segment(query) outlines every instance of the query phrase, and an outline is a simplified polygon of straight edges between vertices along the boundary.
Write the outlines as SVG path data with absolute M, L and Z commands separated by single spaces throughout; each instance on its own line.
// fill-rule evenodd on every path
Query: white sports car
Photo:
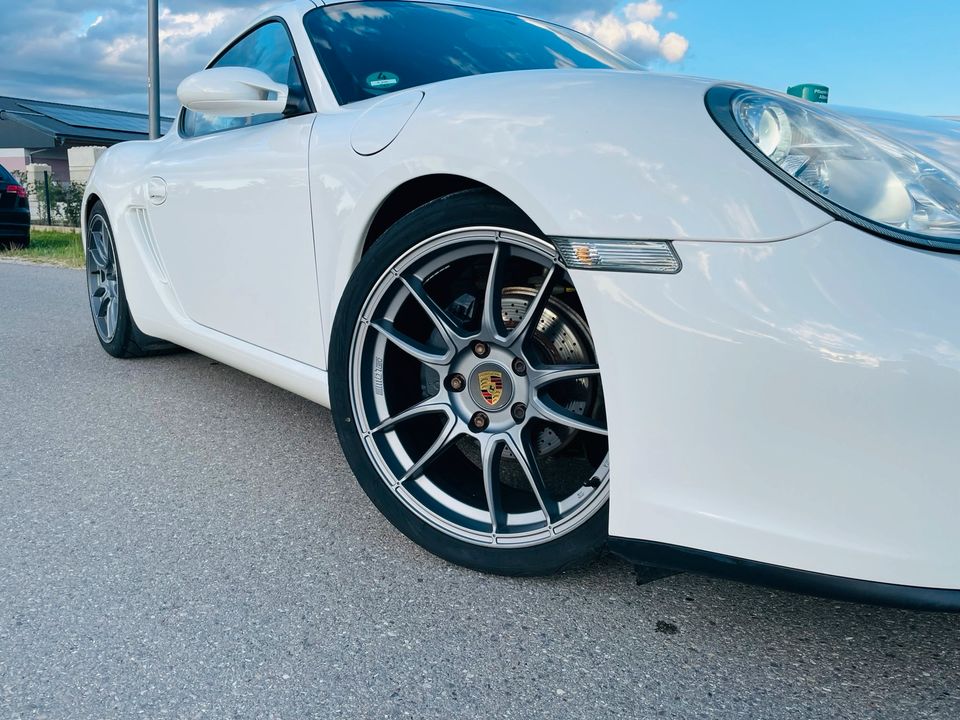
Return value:
M 113 357 L 136 357 L 184 346 L 332 408 L 342 448 L 366 494 L 401 532 L 443 558 L 480 571 L 516 575 L 548 574 L 592 557 L 605 546 L 635 563 L 702 572 L 828 596 L 929 609 L 960 610 L 960 476 L 956 452 L 960 421 L 960 126 L 944 121 L 835 110 L 757 88 L 648 73 L 578 33 L 532 18 L 445 2 L 297 0 L 261 17 L 178 90 L 182 106 L 174 130 L 158 141 L 125 143 L 104 154 L 89 183 L 84 210 L 90 304 L 99 341 Z

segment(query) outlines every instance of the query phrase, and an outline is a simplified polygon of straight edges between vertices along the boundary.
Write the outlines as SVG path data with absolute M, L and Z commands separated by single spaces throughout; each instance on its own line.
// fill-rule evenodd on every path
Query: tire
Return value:
M 468 190 L 433 201 L 396 222 L 365 254 L 344 292 L 334 324 L 330 358 L 331 403 L 340 444 L 362 488 L 383 515 L 412 541 L 449 562 L 486 573 L 511 576 L 542 576 L 593 560 L 607 543 L 609 488 L 606 433 L 602 417 L 602 389 L 587 325 L 577 299 L 568 293 L 555 300 L 560 282 L 571 284 L 552 247 L 521 211 L 487 190 Z M 432 339 L 458 337 L 445 352 L 454 359 L 434 373 L 432 365 L 420 361 L 388 336 L 373 310 L 392 302 L 400 309 L 391 315 L 396 323 L 409 322 Z M 460 293 L 460 273 L 468 279 L 485 267 L 482 285 L 465 292 L 483 293 L 483 310 L 454 320 L 442 304 L 434 295 Z M 546 357 L 564 357 L 581 352 L 571 371 L 589 373 L 575 379 L 551 380 L 546 376 L 561 364 L 540 362 Z M 418 264 L 440 267 L 418 286 L 429 299 L 424 306 L 406 283 L 417 280 Z M 544 279 L 534 288 L 515 284 L 528 270 Z M 493 340 L 482 348 L 468 335 L 491 330 Z M 474 410 L 488 407 L 486 428 L 479 431 Z M 441 406 L 401 421 L 400 416 L 437 403 Z M 531 307 L 537 308 L 536 322 L 526 317 Z M 440 355 L 425 353 L 430 364 Z
M 100 344 L 109 355 L 121 359 L 139 358 L 168 353 L 179 349 L 170 343 L 144 334 L 136 325 L 127 302 L 113 232 L 104 206 L 98 200 L 91 209 L 87 225 L 86 250 L 86 267 L 88 294 L 94 327 Z

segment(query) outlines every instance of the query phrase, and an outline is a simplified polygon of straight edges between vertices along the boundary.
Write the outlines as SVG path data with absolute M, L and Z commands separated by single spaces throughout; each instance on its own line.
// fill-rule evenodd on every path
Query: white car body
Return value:
M 327 355 L 338 301 L 387 198 L 425 177 L 438 185 L 459 178 L 494 189 L 520 207 L 546 236 L 671 241 L 684 266 L 676 276 L 574 270 L 604 375 L 610 438 L 610 537 L 725 558 L 740 568 L 765 566 L 891 586 L 960 591 L 960 529 L 955 440 L 960 434 L 960 323 L 953 308 L 960 304 L 960 257 L 897 245 L 838 221 L 772 177 L 725 136 L 703 107 L 707 80 L 632 72 L 552 70 L 469 77 L 339 106 L 306 37 L 301 17 L 320 3 L 300 0 L 269 13 L 284 19 L 295 41 L 317 113 L 188 140 L 173 130 L 159 141 L 122 144 L 105 153 L 89 179 L 87 203 L 101 199 L 112 219 L 130 307 L 141 329 L 329 406 Z

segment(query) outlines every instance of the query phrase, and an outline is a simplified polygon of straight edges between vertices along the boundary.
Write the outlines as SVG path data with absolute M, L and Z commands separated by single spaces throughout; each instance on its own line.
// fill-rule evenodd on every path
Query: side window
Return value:
M 211 67 L 246 67 L 264 71 L 273 81 L 290 85 L 292 93 L 296 89 L 303 88 L 292 45 L 285 27 L 280 22 L 270 22 L 259 27 L 232 45 Z M 284 118 L 281 114 L 250 117 L 216 117 L 185 109 L 182 128 L 183 136 L 194 137 L 232 129 L 275 121 Z

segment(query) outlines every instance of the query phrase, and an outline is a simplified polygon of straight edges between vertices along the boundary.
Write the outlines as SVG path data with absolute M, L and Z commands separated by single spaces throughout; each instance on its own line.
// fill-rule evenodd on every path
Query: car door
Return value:
M 308 163 L 310 137 L 315 118 L 286 25 L 276 20 L 259 25 L 237 41 L 214 62 L 211 67 L 248 67 L 263 71 L 275 81 L 290 85 L 299 108 L 288 108 L 288 114 L 235 118 L 214 117 L 183 109 L 177 137 L 171 139 L 150 171 L 150 214 L 163 261 L 175 293 L 186 315 L 200 325 L 318 368 L 325 366 L 312 227 Z

